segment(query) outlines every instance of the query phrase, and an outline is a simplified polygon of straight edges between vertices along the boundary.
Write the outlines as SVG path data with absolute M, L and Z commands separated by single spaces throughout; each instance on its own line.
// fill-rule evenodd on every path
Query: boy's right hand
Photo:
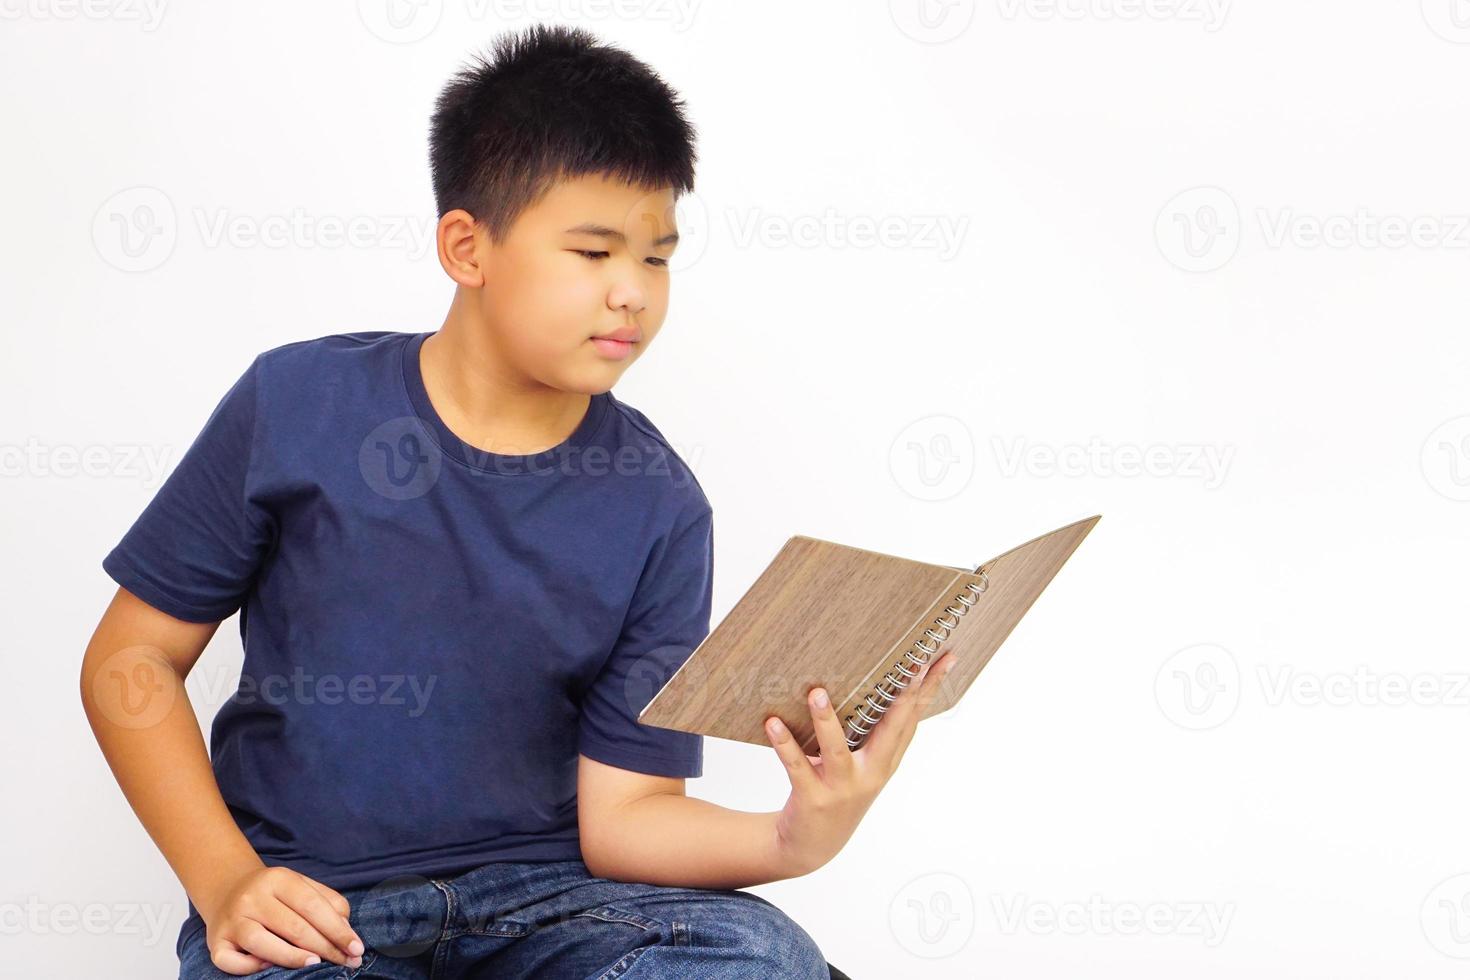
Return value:
M 339 892 L 291 869 L 276 866 L 254 868 L 223 888 L 207 909 L 195 903 L 207 927 L 206 940 L 214 965 L 226 973 L 244 975 L 276 966 L 299 968 L 327 960 L 350 967 L 360 966 L 364 944 L 349 923 L 350 904 Z

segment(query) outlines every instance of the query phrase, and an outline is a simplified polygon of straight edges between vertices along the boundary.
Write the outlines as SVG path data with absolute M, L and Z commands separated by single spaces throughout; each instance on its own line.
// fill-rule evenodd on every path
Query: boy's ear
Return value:
M 453 209 L 440 218 L 436 228 L 436 243 L 441 267 L 457 284 L 470 288 L 478 288 L 484 285 L 484 272 L 481 266 L 480 250 L 483 244 L 488 245 L 488 239 L 476 223 L 472 215 L 464 209 Z

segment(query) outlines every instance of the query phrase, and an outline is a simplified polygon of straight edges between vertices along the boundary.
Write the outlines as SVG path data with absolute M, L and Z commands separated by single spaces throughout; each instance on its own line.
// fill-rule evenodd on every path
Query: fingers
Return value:
M 262 971 L 275 965 L 249 953 L 243 951 L 231 941 L 223 940 L 211 952 L 211 962 L 223 972 L 234 975 L 246 975 Z
M 256 957 L 270 965 L 297 968 L 327 961 L 351 967 L 360 966 L 364 946 L 341 911 L 345 898 L 326 886 L 294 872 L 276 871 L 252 906 L 224 936 L 217 963 L 222 970 L 226 959 L 244 968 L 250 965 L 243 957 Z M 237 956 L 229 946 L 239 947 L 242 956 Z
M 211 922 L 208 936 L 212 961 L 220 970 L 233 974 L 254 974 L 271 967 L 302 968 L 328 961 L 351 968 L 360 967 L 365 946 L 348 920 L 351 905 L 338 891 L 297 872 L 276 866 L 255 872 L 219 916 L 219 922 Z
M 920 677 L 910 681 L 909 686 L 900 692 L 896 699 L 890 706 L 864 747 L 875 758 L 881 760 L 891 768 L 896 767 L 913 736 L 921 715 L 921 709 L 933 699 L 937 692 L 944 674 L 953 664 L 955 659 L 953 653 L 945 653 L 924 667 Z
M 338 913 L 346 920 L 350 914 L 350 903 L 341 893 L 330 887 L 309 877 L 301 876 L 304 881 L 324 896 L 332 907 Z
M 826 691 L 818 686 L 808 693 L 808 705 L 816 732 L 824 771 L 838 777 L 850 772 L 853 766 L 852 752 L 847 745 L 842 726 L 837 717 Z
M 276 894 L 314 927 L 314 932 L 332 944 L 336 949 L 321 953 L 324 957 L 339 951 L 344 958 L 360 956 L 366 947 L 349 922 L 350 906 L 344 896 L 327 886 L 305 876 L 299 876 L 287 884 Z
M 957 662 L 954 655 L 950 654 L 931 664 L 922 686 L 914 700 L 912 719 L 904 728 L 899 737 L 895 751 L 890 761 L 894 767 L 898 765 L 912 740 L 926 709 L 939 695 L 948 675 Z
M 788 776 L 794 790 L 805 793 L 815 789 L 820 778 L 805 753 L 779 718 L 772 716 L 766 720 L 765 731 L 767 736 L 786 768 Z
M 319 954 L 295 946 L 277 934 L 265 924 L 254 919 L 246 919 L 239 926 L 234 941 L 245 951 L 272 964 L 290 968 L 299 968 L 321 962 L 322 958 Z
M 279 900 L 265 908 L 256 920 L 273 934 L 305 954 L 313 954 L 320 960 L 327 960 L 344 965 L 350 957 L 329 940 L 309 921 L 283 900 Z

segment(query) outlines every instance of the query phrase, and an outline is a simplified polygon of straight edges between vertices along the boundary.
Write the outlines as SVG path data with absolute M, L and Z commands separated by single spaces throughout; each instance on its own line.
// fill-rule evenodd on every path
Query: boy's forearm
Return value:
M 168 711 L 155 719 L 146 706 L 140 716 L 127 713 L 139 696 L 135 684 L 94 683 L 95 670 L 114 671 L 119 666 L 111 661 L 84 665 L 81 682 L 83 707 L 99 744 L 127 800 L 197 907 L 201 906 L 245 872 L 264 865 L 230 815 L 214 777 L 201 730 L 181 678 L 165 658 L 140 655 L 123 667 L 152 686 L 144 705 L 168 703 Z
M 603 815 L 601 826 L 590 832 L 583 828 L 583 858 L 590 871 L 599 877 L 669 886 L 735 889 L 799 876 L 813 869 L 795 867 L 777 850 L 776 813 L 738 811 L 695 798 L 674 794 L 655 794 L 626 803 L 613 814 Z

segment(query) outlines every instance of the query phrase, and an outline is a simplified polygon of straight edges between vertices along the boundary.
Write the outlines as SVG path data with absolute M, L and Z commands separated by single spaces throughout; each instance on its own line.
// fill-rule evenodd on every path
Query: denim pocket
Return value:
M 690 945 L 690 931 L 686 922 L 679 920 L 665 921 L 613 905 L 605 904 L 576 912 L 570 919 L 589 919 L 611 924 L 624 926 L 643 934 L 636 937 L 631 933 L 623 943 L 624 954 L 604 972 L 596 980 L 614 980 L 629 971 L 640 958 L 651 949 L 665 945 L 686 947 Z
M 607 904 L 578 911 L 572 918 L 589 917 L 608 922 L 623 923 L 641 928 L 645 930 L 662 931 L 665 925 L 662 921 L 628 910 Z
M 571 921 L 583 920 L 608 923 L 620 929 L 626 927 L 630 931 L 620 939 L 605 935 L 600 944 L 606 953 L 620 956 L 595 980 L 615 980 L 631 970 L 644 953 L 664 941 L 664 923 L 642 914 L 608 905 L 602 905 L 578 911 L 570 917 Z

